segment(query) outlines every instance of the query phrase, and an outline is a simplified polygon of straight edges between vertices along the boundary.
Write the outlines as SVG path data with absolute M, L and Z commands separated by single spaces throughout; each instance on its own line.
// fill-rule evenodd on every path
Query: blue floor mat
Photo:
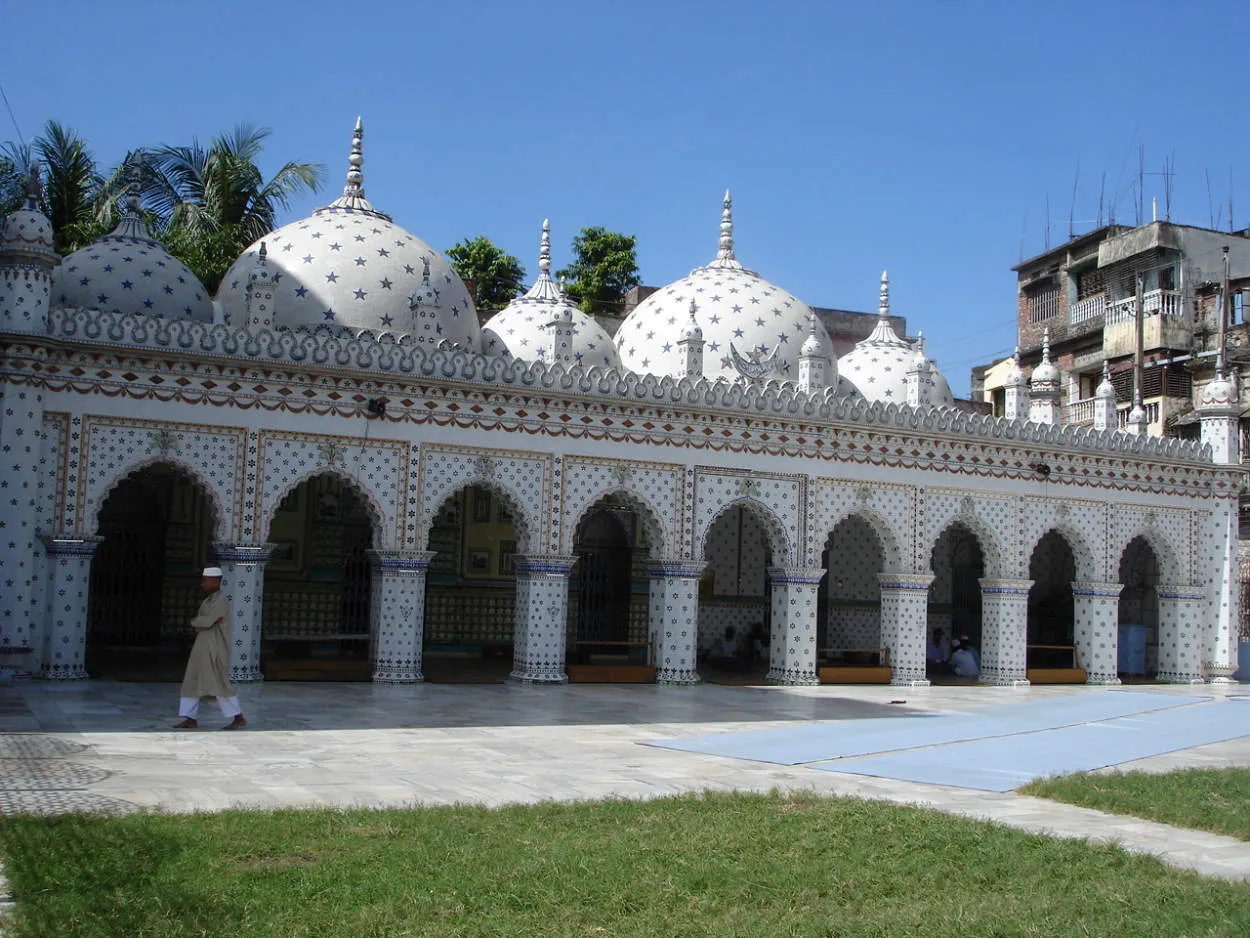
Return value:
M 1110 691 L 1043 700 L 1033 700 L 967 711 L 944 711 L 919 715 L 832 722 L 764 730 L 650 741 L 644 745 L 787 765 L 791 765 L 1046 730 L 1177 707 L 1209 700 L 1205 697 L 1122 691 Z
M 1206 705 L 1157 711 L 1140 715 L 1007 737 L 955 743 L 938 747 L 844 760 L 813 767 L 832 772 L 872 776 L 1004 793 L 1037 778 L 1087 771 L 1206 744 L 1250 735 L 1250 706 L 1229 700 Z

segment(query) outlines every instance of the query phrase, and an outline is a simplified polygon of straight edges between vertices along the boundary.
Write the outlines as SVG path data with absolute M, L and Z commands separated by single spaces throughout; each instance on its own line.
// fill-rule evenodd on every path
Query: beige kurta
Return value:
M 236 693 L 229 680 L 231 623 L 231 612 L 228 600 L 219 589 L 204 599 L 191 625 L 196 631 L 194 643 L 188 662 L 181 691 L 182 698 L 198 698 L 206 696 L 233 697 Z

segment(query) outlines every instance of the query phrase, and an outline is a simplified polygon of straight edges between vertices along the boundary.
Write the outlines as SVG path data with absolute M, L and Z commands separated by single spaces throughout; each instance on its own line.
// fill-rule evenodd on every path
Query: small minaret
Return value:
M 271 329 L 274 304 L 274 280 L 267 261 L 267 249 L 262 240 L 259 251 L 257 263 L 248 275 L 246 302 L 247 316 L 247 325 L 249 329 Z
M 697 303 L 692 299 L 690 303 L 688 319 L 682 329 L 677 344 L 681 351 L 682 359 L 677 376 L 679 378 L 689 377 L 696 378 L 703 376 L 703 365 L 704 337 L 695 315 L 697 310 Z
M 1044 332 L 1042 362 L 1034 370 L 1031 377 L 1031 385 L 1029 419 L 1036 423 L 1054 425 L 1061 422 L 1060 415 L 1061 384 L 1059 371 L 1051 362 L 1049 356 L 1049 329 Z
M 1004 385 L 1004 417 L 1013 420 L 1024 420 L 1029 419 L 1029 400 L 1028 385 L 1023 373 L 1020 362 L 1019 346 L 1016 346 L 1013 358 L 1013 364 Z
M 915 344 L 916 353 L 906 373 L 905 379 L 908 406 L 917 407 L 932 404 L 931 392 L 932 386 L 932 366 L 926 355 L 923 334 L 919 333 Z
M 800 390 L 811 392 L 821 390 L 836 383 L 836 362 L 827 357 L 823 347 L 817 336 L 817 318 L 812 312 L 809 316 L 809 333 L 800 350 L 798 384 Z
M 423 256 L 422 261 L 423 267 L 422 282 L 409 297 L 409 306 L 412 317 L 413 336 L 418 343 L 424 343 L 437 347 L 441 341 L 440 310 L 439 291 L 431 284 L 429 260 Z
M 1226 377 L 1225 347 L 1226 343 L 1225 325 L 1228 315 L 1229 283 L 1229 264 L 1228 249 L 1224 248 L 1224 270 L 1220 303 L 1221 318 L 1214 379 L 1204 387 L 1200 395 L 1198 410 L 1200 417 L 1202 443 L 1211 446 L 1213 463 L 1224 465 L 1236 465 L 1240 463 L 1240 395 L 1236 382 Z
M 1102 380 L 1096 390 L 1094 404 L 1094 429 L 1099 430 L 1118 430 L 1118 417 L 1116 393 L 1110 378 L 1108 362 L 1104 360 L 1104 364 Z
M 38 200 L 40 188 L 38 163 L 34 163 L 26 183 L 24 205 L 5 217 L 0 242 L 0 329 L 38 333 L 46 332 L 51 301 L 53 270 L 62 260 L 55 250 L 52 224 L 39 208 Z
M 554 317 L 547 325 L 549 340 L 547 360 L 549 364 L 560 364 L 567 368 L 575 364 L 573 341 L 575 325 L 572 307 L 567 304 L 562 304 L 554 312 Z

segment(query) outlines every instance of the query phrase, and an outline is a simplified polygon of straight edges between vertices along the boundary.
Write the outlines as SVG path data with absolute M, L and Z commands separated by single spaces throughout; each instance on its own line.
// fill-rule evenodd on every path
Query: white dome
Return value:
M 7 215 L 4 221 L 3 232 L 0 236 L 0 250 L 49 257 L 55 257 L 55 241 L 51 223 L 38 207 L 37 197 L 39 184 L 36 165 L 27 181 L 25 204 Z
M 1060 379 L 1059 371 L 1049 358 L 1049 329 L 1044 330 L 1043 343 L 1043 353 L 1042 360 L 1038 366 L 1034 368 L 1030 376 L 1031 386 L 1037 388 L 1043 385 L 1056 385 Z
M 391 221 L 389 216 L 374 209 L 366 199 L 361 183 L 361 123 L 357 121 L 344 196 L 306 218 L 279 228 L 248 248 L 225 275 L 217 296 L 227 321 L 235 325 L 247 324 L 247 280 L 257 261 L 262 240 L 266 246 L 268 263 L 275 284 L 273 318 L 274 326 L 299 327 L 334 323 L 352 328 L 412 334 L 417 341 L 437 346 L 443 339 L 475 351 L 479 346 L 479 323 L 467 289 L 444 255 Z
M 211 322 L 213 317 L 212 303 L 207 290 L 184 264 L 169 254 L 164 245 L 146 236 L 137 213 L 138 196 L 131 194 L 130 209 L 113 232 L 67 256 L 53 275 L 53 304 L 60 307 L 94 309 L 125 314 L 154 315 L 163 318 Z
M 550 334 L 547 326 L 559 316 L 568 316 L 573 322 L 573 339 L 571 353 L 575 361 L 585 367 L 596 366 L 620 368 L 620 360 L 612 339 L 595 320 L 578 309 L 550 277 L 550 236 L 549 221 L 543 221 L 539 263 L 540 273 L 530 290 L 493 316 L 482 328 L 481 347 L 485 355 L 510 357 L 525 361 L 549 361 Z
M 917 345 L 898 336 L 889 320 L 888 275 L 883 273 L 881 283 L 881 297 L 878 322 L 871 334 L 838 360 L 839 375 L 851 383 L 869 401 L 904 404 L 908 401 L 906 378 L 908 370 L 914 366 L 917 356 Z M 935 405 L 953 405 L 953 396 L 946 380 L 931 362 L 927 377 L 929 402 Z
M 734 256 L 730 195 L 726 193 L 722 215 L 720 249 L 715 260 L 651 295 L 624 319 L 614 338 L 623 366 L 640 374 L 681 375 L 685 357 L 677 344 L 689 324 L 691 301 L 695 303 L 695 316 L 704 338 L 703 374 L 708 378 L 737 379 L 741 373 L 733 364 L 736 351 L 739 362 L 765 379 L 796 381 L 800 351 L 809 332 L 810 307 L 789 293 L 742 266 Z M 830 362 L 837 359 L 824 326 L 817 324 L 817 340 Z

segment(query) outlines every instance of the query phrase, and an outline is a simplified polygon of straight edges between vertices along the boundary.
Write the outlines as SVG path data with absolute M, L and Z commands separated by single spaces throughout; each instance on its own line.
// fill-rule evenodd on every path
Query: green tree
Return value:
M 35 161 L 40 164 L 40 208 L 53 225 L 56 248 L 60 254 L 67 254 L 91 242 L 107 231 L 111 210 L 104 197 L 105 180 L 98 171 L 95 159 L 80 136 L 72 129 L 50 119 L 42 132 L 31 144 L 6 143 L 3 148 L 5 177 L 4 194 L 7 202 L 14 187 L 21 193 Z
M 584 313 L 592 314 L 620 315 L 625 294 L 640 282 L 636 253 L 636 236 L 616 233 L 597 226 L 582 229 L 574 238 L 572 244 L 574 260 L 568 267 L 558 271 L 558 276 L 566 280 L 566 290 L 569 296 L 576 300 Z
M 463 239 L 445 252 L 461 279 L 474 283 L 475 301 L 479 310 L 489 311 L 500 310 L 524 291 L 525 271 L 518 259 L 499 248 L 487 237 L 480 235 L 471 239 Z

